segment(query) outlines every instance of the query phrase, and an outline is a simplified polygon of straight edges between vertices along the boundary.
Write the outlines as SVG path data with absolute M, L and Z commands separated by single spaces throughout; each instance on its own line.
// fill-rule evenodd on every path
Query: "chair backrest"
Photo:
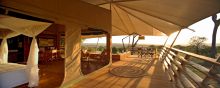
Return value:
M 81 50 L 81 57 L 88 57 L 90 54 L 87 52 L 83 52 L 85 51 Z
M 107 54 L 107 53 L 106 49 L 104 49 L 101 54 L 101 56 L 106 56 Z

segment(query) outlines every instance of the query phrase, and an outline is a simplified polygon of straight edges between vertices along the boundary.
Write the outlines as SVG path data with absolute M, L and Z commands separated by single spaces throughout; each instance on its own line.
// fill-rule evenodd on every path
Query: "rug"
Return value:
M 114 75 L 116 76 L 123 77 L 133 78 L 136 77 L 141 77 L 146 76 L 146 70 L 145 72 L 142 68 L 134 66 L 118 66 L 120 67 L 116 67 L 110 70 L 109 72 Z

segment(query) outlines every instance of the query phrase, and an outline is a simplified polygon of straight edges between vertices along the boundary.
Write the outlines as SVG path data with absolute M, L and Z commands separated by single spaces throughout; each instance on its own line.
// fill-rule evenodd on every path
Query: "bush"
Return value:
M 96 49 L 99 51 L 104 51 L 105 47 L 104 46 L 100 46 Z
M 121 46 L 121 48 L 118 48 L 118 52 L 121 53 L 123 53 L 123 49 L 124 50 Z
M 115 54 L 119 53 L 118 52 L 118 49 L 115 47 L 112 48 L 112 53 Z

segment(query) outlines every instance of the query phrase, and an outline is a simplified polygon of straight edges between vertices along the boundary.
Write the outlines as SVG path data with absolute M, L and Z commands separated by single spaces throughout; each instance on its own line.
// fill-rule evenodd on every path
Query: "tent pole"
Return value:
M 123 39 L 122 38 L 122 43 L 124 51 L 125 53 L 125 47 Z
M 169 36 L 168 36 L 163 46 L 165 46 L 169 38 Z
M 168 55 L 168 51 L 169 53 L 174 44 L 177 38 L 182 30 L 181 28 L 180 30 L 177 34 L 175 38 L 170 46 L 170 47 L 163 46 L 169 49 L 166 49 L 165 53 L 164 53 L 163 57 L 165 57 Z M 169 36 L 167 39 L 168 41 Z M 161 59 L 163 60 L 164 58 Z M 166 42 L 167 44 L 167 41 Z
M 97 52 L 99 40 L 99 36 L 96 44 L 96 50 Z
M 170 47 L 163 46 L 166 48 L 166 49 L 163 56 L 162 57 L 161 62 L 163 62 L 164 58 L 167 57 L 168 53 L 168 51 L 169 53 L 174 44 L 182 29 L 181 29 L 176 36 L 174 40 L 170 46 Z M 169 36 L 167 39 L 168 41 Z M 166 42 L 165 45 L 167 42 L 166 40 Z M 168 48 L 168 49 L 167 50 L 167 48 Z
M 177 39 L 177 38 L 182 30 L 183 29 L 181 29 L 176 36 L 174 40 L 170 46 L 170 48 L 172 48 L 174 44 Z
M 124 39 L 130 36 L 132 34 L 129 34 L 129 35 L 123 38 L 122 41 L 123 46 L 124 50 L 125 53 L 126 49 L 124 43 Z
M 128 48 L 130 48 L 130 35 L 129 38 Z
M 106 39 L 107 37 L 107 46 L 106 44 L 107 48 L 106 46 L 107 56 L 107 58 L 108 62 L 107 60 L 108 64 L 110 64 L 111 66 L 112 62 L 112 38 L 111 33 L 107 33 L 106 35 L 107 35 Z M 106 62 L 105 64 L 107 64 Z
M 108 60 L 108 65 L 110 65 L 111 67 L 112 63 L 112 37 L 111 33 L 107 33 L 107 38 L 106 36 L 107 40 L 107 49 L 106 47 L 107 53 L 107 58 L 109 61 Z M 111 0 L 110 3 L 110 9 L 111 19 L 112 17 L 112 4 L 113 0 Z M 111 21 L 111 30 L 112 28 L 112 19 Z M 110 68 L 109 69 L 110 71 Z
M 133 39 L 131 47 L 132 49 L 131 54 L 132 56 L 134 52 L 134 48 L 139 40 L 138 38 L 135 42 L 135 38 L 139 35 L 137 34 L 135 35 L 133 35 Z
M 132 51 L 131 50 L 131 55 L 133 55 L 134 43 L 135 40 L 134 40 L 136 36 L 133 34 L 133 39 L 131 47 Z
M 133 46 L 133 48 L 138 44 L 136 43 L 140 40 L 138 39 L 137 39 Z M 137 37 L 136 35 L 135 37 Z

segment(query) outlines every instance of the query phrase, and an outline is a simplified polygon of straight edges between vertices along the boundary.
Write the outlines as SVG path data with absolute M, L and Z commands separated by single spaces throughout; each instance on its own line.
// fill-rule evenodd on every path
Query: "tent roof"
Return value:
M 87 3 L 79 0 L 21 0 L 1 0 L 0 7 L 5 9 L 27 15 L 44 19 L 51 21 L 52 21 L 55 23 L 71 26 L 74 24 L 91 27 L 104 30 L 104 31 L 111 32 L 111 18 L 110 11 L 93 5 Z
M 44 0 L 43 2 L 40 0 L 1 0 L 0 5 L 10 9 L 14 11 L 19 12 L 33 16 L 40 17 L 45 18 L 43 19 L 51 20 L 57 23 L 63 23 L 64 21 L 67 23 L 76 23 L 81 24 L 99 29 L 102 29 L 108 32 L 112 32 L 112 35 L 125 35 L 133 33 L 137 33 L 143 35 L 162 35 L 164 34 L 169 35 L 174 32 L 184 28 L 186 28 L 194 23 L 214 14 L 220 12 L 220 0 L 82 0 L 83 1 L 77 0 Z M 110 23 L 111 18 L 110 15 L 110 11 L 105 9 L 111 9 L 112 23 Z M 96 7 L 98 6 L 103 8 Z M 111 2 L 111 6 L 109 3 Z
M 214 14 L 220 12 L 220 0 L 112 0 L 111 4 L 112 18 L 112 31 L 113 35 L 117 35 L 135 32 L 146 35 L 155 35 L 154 33 L 155 29 L 166 34 L 166 35 L 170 35 L 172 33 L 181 29 L 186 28 L 194 23 Z M 84 1 L 91 4 L 100 6 L 101 7 L 108 9 L 110 9 L 109 0 L 82 0 Z

